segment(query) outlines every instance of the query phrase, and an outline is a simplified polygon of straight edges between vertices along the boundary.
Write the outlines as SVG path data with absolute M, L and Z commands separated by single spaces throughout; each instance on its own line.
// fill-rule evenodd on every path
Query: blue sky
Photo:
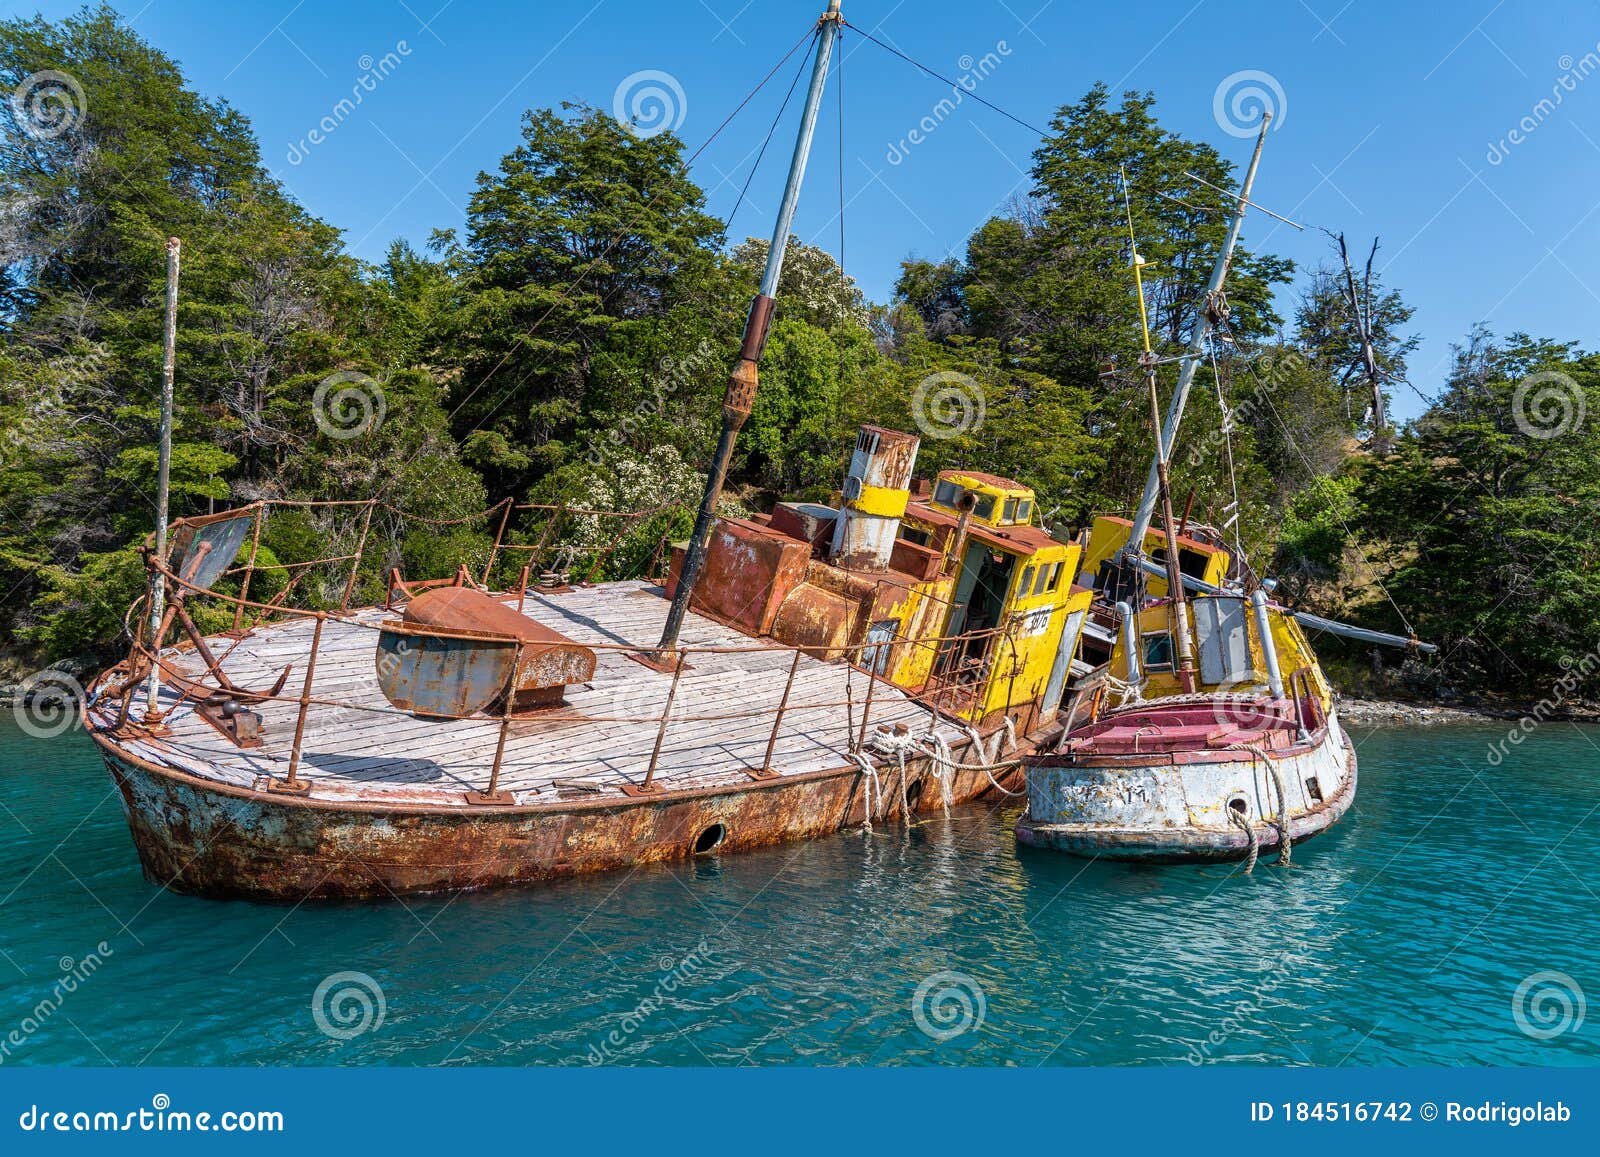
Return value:
M 845 0 L 845 18 L 948 76 L 980 68 L 978 94 L 1036 125 L 1096 82 L 1155 91 L 1163 125 L 1212 144 L 1243 165 L 1251 141 L 1226 132 L 1214 111 L 1219 84 L 1240 71 L 1267 72 L 1281 114 L 1268 142 L 1255 195 L 1260 203 L 1303 221 L 1347 232 L 1360 250 L 1378 234 L 1385 277 L 1417 308 L 1413 326 L 1423 339 L 1411 376 L 1423 394 L 1438 389 L 1454 342 L 1475 322 L 1593 345 L 1600 303 L 1600 4 L 1592 0 L 1422 2 L 1399 0 L 1187 0 L 1079 5 L 1061 0 Z M 179 60 L 196 89 L 228 100 L 252 119 L 270 167 L 308 208 L 340 228 L 357 256 L 377 260 L 395 236 L 422 243 L 433 228 L 460 226 L 476 174 L 513 147 L 522 110 L 571 100 L 610 109 L 624 80 L 645 70 L 671 74 L 683 98 L 672 97 L 680 135 L 695 148 L 821 12 L 823 0 L 576 0 L 568 4 L 409 0 L 354 2 L 126 0 L 119 10 L 142 35 Z M 1021 190 L 1036 135 L 969 100 L 915 146 L 903 148 L 909 132 L 949 91 L 847 30 L 843 170 L 848 269 L 876 300 L 887 299 L 901 259 L 959 252 L 973 229 Z M 707 152 L 694 171 L 715 213 L 728 213 L 788 80 L 787 69 Z M 836 250 L 840 140 L 829 103 L 795 228 L 804 239 Z M 767 233 L 792 139 L 787 124 L 776 139 L 733 226 L 735 236 Z M 1310 265 L 1328 254 L 1325 236 L 1253 217 L 1245 241 Z M 374 66 L 387 72 L 319 144 L 307 136 Z M 62 16 L 74 3 L 4 4 L 9 12 Z M 1415 415 L 1420 398 L 1400 388 L 1396 412 Z

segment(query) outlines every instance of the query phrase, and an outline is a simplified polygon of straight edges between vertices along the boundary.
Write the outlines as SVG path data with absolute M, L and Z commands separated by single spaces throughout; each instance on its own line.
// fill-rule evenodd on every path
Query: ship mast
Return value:
M 1156 430 L 1156 445 L 1143 494 L 1130 533 L 1119 555 L 1119 561 L 1133 561 L 1143 557 L 1145 539 L 1160 501 L 1167 547 L 1166 562 L 1177 675 L 1185 693 L 1195 690 L 1195 658 L 1185 607 L 1185 599 L 1169 485 L 1169 462 L 1190 389 L 1214 327 L 1225 317 L 1226 307 L 1222 291 L 1231 263 L 1271 119 L 1271 111 L 1266 111 L 1223 243 L 1201 301 L 1187 351 L 1179 357 L 1180 367 L 1178 380 L 1163 423 Z M 1146 328 L 1145 349 L 1139 360 L 1145 371 L 1150 397 L 1153 424 L 1160 420 L 1155 373 L 1160 360 L 1151 351 Z M 1145 315 L 1139 257 L 1136 248 L 1132 257 L 1140 296 L 1141 319 Z M 1129 227 L 1132 242 L 1131 213 Z
M 841 0 L 829 0 L 828 10 L 819 18 L 815 59 L 788 176 L 771 238 L 759 291 L 751 303 L 736 366 L 731 372 L 723 403 L 721 433 L 668 615 L 654 658 L 657 663 L 667 661 L 676 650 L 694 586 L 703 565 L 715 513 L 738 434 L 749 417 L 758 386 L 758 367 L 771 321 L 788 239 L 811 147 L 834 42 L 843 21 L 840 11 Z

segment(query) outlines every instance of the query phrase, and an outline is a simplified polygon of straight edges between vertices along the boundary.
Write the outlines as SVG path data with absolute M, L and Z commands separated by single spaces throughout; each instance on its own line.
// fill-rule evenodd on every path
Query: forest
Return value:
M 676 134 L 638 135 L 601 109 L 530 108 L 500 157 L 486 156 L 461 228 L 437 230 L 422 249 L 397 239 L 378 266 L 347 253 L 338 225 L 314 217 L 272 178 L 245 114 L 193 91 L 176 62 L 97 7 L 67 19 L 0 22 L 0 87 L 13 94 L 45 70 L 73 77 L 87 112 L 64 129 L 18 98 L 0 104 L 0 654 L 13 671 L 121 653 L 124 612 L 146 581 L 137 548 L 153 527 L 167 236 L 183 239 L 172 500 L 174 516 L 260 500 L 381 498 L 398 513 L 374 520 L 358 583 L 378 598 L 389 567 L 425 577 L 489 547 L 496 526 L 479 516 L 501 499 L 654 512 L 600 569 L 638 568 L 661 537 L 685 535 L 717 434 L 720 400 L 768 242 L 733 235 L 710 213 Z M 1173 469 L 1173 495 L 1198 521 L 1223 526 L 1237 489 L 1240 539 L 1254 567 L 1299 606 L 1438 643 L 1437 657 L 1402 661 L 1325 641 L 1345 678 L 1421 695 L 1539 695 L 1600 647 L 1600 358 L 1566 336 L 1470 331 L 1416 419 L 1391 429 L 1370 402 L 1372 373 L 1392 396 L 1415 391 L 1406 360 L 1417 344 L 1403 287 L 1363 281 L 1361 239 L 1350 239 L 1372 366 L 1336 249 L 1310 270 L 1250 247 L 1248 230 L 1228 284 L 1227 338 L 1201 370 Z M 1094 88 L 1057 110 L 1032 156 L 1032 189 L 973 232 L 959 258 L 904 261 L 890 302 L 870 302 L 827 252 L 792 237 L 755 409 L 741 437 L 726 497 L 730 509 L 763 510 L 782 497 L 830 498 L 862 421 L 924 431 L 920 473 L 958 465 L 1015 477 L 1036 489 L 1045 524 L 1064 534 L 1136 503 L 1153 445 L 1125 212 L 1138 238 L 1157 352 L 1181 349 L 1225 229 L 1235 169 L 1213 146 L 1163 129 L 1155 94 Z M 350 529 L 335 513 L 283 509 L 266 524 L 262 562 L 335 553 Z M 615 546 L 578 519 L 561 529 L 567 558 Z M 1186 188 L 1183 198 L 1124 196 L 1123 172 L 1134 191 Z

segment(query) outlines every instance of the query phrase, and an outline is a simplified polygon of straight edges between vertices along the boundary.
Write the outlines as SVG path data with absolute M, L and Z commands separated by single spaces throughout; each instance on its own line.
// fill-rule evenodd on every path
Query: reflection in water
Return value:
M 735 857 L 702 859 L 519 891 L 364 906 L 270 907 L 162 895 L 141 879 L 110 783 L 82 737 L 45 743 L 21 735 L 0 721 L 0 854 L 8 892 L 0 927 L 0 1022 L 19 1022 L 58 978 L 61 957 L 80 959 L 104 939 L 115 953 L 9 1056 L 6 1063 L 265 1063 L 527 1064 L 952 1063 L 1586 1064 L 1600 1060 L 1594 1023 L 1543 1040 L 1519 1029 L 1510 1003 L 1524 977 L 1555 971 L 1600 998 L 1600 936 L 1590 868 L 1600 857 L 1600 758 L 1591 733 L 1550 725 L 1492 769 L 1483 756 L 1495 728 L 1361 734 L 1362 784 L 1354 810 L 1333 834 L 1297 847 L 1291 870 L 1265 863 L 1248 879 L 1228 867 L 1131 867 L 1018 850 L 1009 834 L 1016 807 L 958 809 L 906 831 L 890 826 Z M 372 980 L 384 999 L 382 1025 L 344 1041 L 320 1031 L 310 1002 L 323 980 L 350 972 Z

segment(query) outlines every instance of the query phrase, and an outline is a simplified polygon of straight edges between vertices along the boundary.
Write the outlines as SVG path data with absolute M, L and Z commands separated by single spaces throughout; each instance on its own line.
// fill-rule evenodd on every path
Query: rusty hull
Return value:
M 715 850 L 731 852 L 824 835 L 864 821 L 865 776 L 854 766 L 713 789 L 665 791 L 644 798 L 584 797 L 529 806 L 476 807 L 339 803 L 267 793 L 210 781 L 131 756 L 98 730 L 91 731 L 123 800 L 137 851 L 148 879 L 162 887 L 203 896 L 297 903 L 306 900 L 371 899 L 522 884 L 692 857 L 697 843 L 722 833 Z M 925 760 L 908 760 L 907 793 L 914 814 L 940 810 L 940 787 Z M 900 823 L 898 770 L 880 770 L 882 800 L 873 792 L 877 825 Z M 951 803 L 969 802 L 995 792 L 984 771 L 957 770 L 951 778 Z M 996 778 L 1009 792 L 1019 790 L 1022 772 L 1014 768 Z

